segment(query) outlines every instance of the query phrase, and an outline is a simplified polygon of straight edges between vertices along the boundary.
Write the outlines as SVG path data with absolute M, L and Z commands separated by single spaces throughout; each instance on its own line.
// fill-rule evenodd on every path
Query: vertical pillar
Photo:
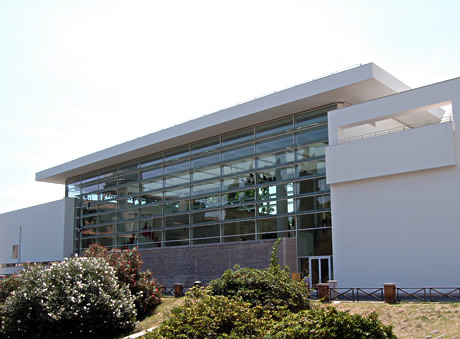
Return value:
M 174 295 L 176 298 L 181 297 L 184 295 L 184 284 L 179 283 L 175 283 L 174 286 Z
M 330 292 L 329 285 L 328 283 L 319 283 L 317 284 L 318 292 L 318 299 L 324 301 L 324 302 L 328 302 L 329 300 L 329 296 Z
M 396 283 L 384 283 L 384 302 L 387 303 L 391 304 L 396 302 Z

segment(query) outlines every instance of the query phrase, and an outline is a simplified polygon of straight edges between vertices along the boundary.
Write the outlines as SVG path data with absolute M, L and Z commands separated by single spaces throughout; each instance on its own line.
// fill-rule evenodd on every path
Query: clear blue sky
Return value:
M 0 213 L 63 198 L 64 186 L 34 182 L 35 173 L 67 161 L 246 100 L 360 63 L 374 62 L 413 88 L 460 76 L 460 2 L 450 0 L 404 1 L 385 0 L 379 1 L 266 1 L 177 1 L 125 0 L 31 1 L 1 0 L 0 5 L 0 143 L 1 156 L 0 177 Z

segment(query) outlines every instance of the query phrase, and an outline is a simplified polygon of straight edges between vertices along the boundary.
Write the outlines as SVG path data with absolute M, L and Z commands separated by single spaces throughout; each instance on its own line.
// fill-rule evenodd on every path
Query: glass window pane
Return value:
M 118 196 L 117 190 L 116 189 L 112 189 L 100 193 L 99 196 L 100 201 L 112 200 L 117 198 Z
M 197 142 L 191 145 L 191 153 L 194 154 L 211 150 L 216 149 L 220 146 L 220 138 L 218 137 L 214 137 L 216 138 L 208 139 L 203 141 Z
M 222 136 L 222 147 L 243 142 L 248 141 L 254 138 L 254 130 L 252 127 L 246 129 L 235 132 L 225 135 Z
M 136 161 L 131 161 L 126 163 L 120 164 L 119 167 L 118 173 L 120 174 L 130 172 L 135 170 L 138 169 L 139 160 L 134 160 Z
M 295 127 L 298 128 L 306 126 L 314 126 L 318 124 L 322 124 L 327 123 L 327 111 L 328 109 L 332 109 L 336 107 L 336 105 L 327 108 L 323 108 L 318 110 L 308 112 L 301 114 L 295 116 Z
M 293 213 L 294 211 L 294 200 L 292 199 L 286 199 L 288 200 L 268 201 L 263 203 L 257 204 L 257 209 L 258 215 L 275 215 L 280 214 Z
M 220 225 L 218 224 L 213 224 L 215 225 L 211 225 L 196 227 L 191 228 L 192 238 L 202 238 L 215 237 L 219 237 L 220 235 Z
M 324 175 L 326 172 L 326 163 L 324 159 L 320 160 L 317 160 L 299 164 L 297 170 L 298 174 L 297 172 L 298 177 L 305 177 L 315 175 Z
M 110 189 L 115 189 L 117 186 L 117 182 L 116 177 L 112 177 L 114 178 L 107 178 L 103 180 L 105 181 L 99 182 L 99 190 Z
M 217 166 L 213 166 L 196 169 L 194 168 L 192 175 L 192 180 L 195 181 L 203 180 L 212 178 L 220 176 L 220 167 L 219 165 Z
M 97 233 L 96 227 L 91 227 L 89 228 L 83 228 L 81 231 L 81 236 L 85 238 L 86 237 L 95 237 Z
M 165 187 L 173 186 L 178 185 L 188 184 L 190 181 L 190 173 L 188 172 L 184 172 L 180 173 L 177 173 L 174 175 L 169 176 L 165 178 Z
M 164 204 L 164 213 L 166 214 L 182 212 L 185 212 L 189 210 L 189 201 L 187 200 L 184 200 L 180 201 L 172 203 L 168 203 Z
M 256 190 L 252 189 L 250 190 L 233 192 L 225 194 L 222 197 L 222 203 L 225 205 L 236 204 L 253 201 L 255 200 L 255 191 Z
M 158 229 L 163 227 L 163 218 L 152 218 L 154 219 L 143 220 L 139 223 L 142 225 L 142 230 Z
M 120 197 L 138 193 L 139 191 L 139 185 L 137 184 L 131 184 L 131 185 L 120 187 L 117 190 L 119 198 Z
M 191 161 L 191 165 L 194 169 L 198 167 L 207 166 L 213 164 L 219 163 L 221 159 L 219 151 L 214 153 L 203 156 L 194 158 Z
M 281 184 L 269 186 L 261 187 L 258 188 L 257 191 L 258 196 L 257 197 L 258 200 L 264 200 L 282 198 L 295 195 L 294 194 L 294 184 L 292 183 L 288 183 L 284 184 Z
M 119 247 L 126 248 L 132 248 L 138 245 L 138 235 L 135 233 L 130 233 L 132 234 L 117 235 L 117 244 Z
M 138 210 L 136 209 L 132 210 L 131 210 L 120 212 L 118 212 L 118 220 L 128 220 L 137 219 L 138 217 Z
M 319 209 L 330 209 L 330 196 L 328 195 L 319 195 L 321 196 L 316 196 L 300 198 L 297 199 L 297 210 L 300 211 L 321 210 Z
M 104 235 L 111 234 L 115 233 L 115 224 L 108 224 L 110 225 L 99 226 L 98 229 L 98 234 L 100 235 Z
M 117 173 L 117 169 L 116 166 L 112 166 L 114 167 L 106 168 L 105 168 L 99 171 L 99 178 L 105 180 L 110 179 L 116 177 Z
M 189 230 L 188 228 L 184 228 L 182 229 L 166 230 L 165 233 L 165 242 L 166 240 L 165 246 L 173 246 L 188 245 L 189 243 Z
M 143 192 L 160 189 L 163 188 L 163 181 L 164 180 L 161 178 L 156 179 L 147 181 L 141 183 L 141 189 Z
M 145 193 L 141 195 L 140 200 L 140 204 L 143 205 L 150 204 L 162 201 L 162 192 L 152 192 L 150 193 Z
M 295 231 L 295 218 L 292 216 L 284 216 L 282 217 L 271 218 L 259 219 L 257 220 L 258 232 L 261 233 L 271 232 L 290 231 Z
M 243 176 L 237 177 L 227 178 L 223 180 L 222 188 L 224 191 L 227 190 L 231 190 L 240 188 L 244 188 L 249 186 L 253 186 L 255 183 L 255 177 L 254 173 L 247 173 L 249 174 Z
M 72 179 L 74 180 L 69 180 L 66 185 L 66 196 L 69 197 L 78 197 L 76 196 L 80 195 L 80 183 L 79 179 Z
M 128 197 L 130 198 L 123 199 L 119 199 L 118 202 L 118 207 L 119 209 L 130 208 L 137 206 L 139 204 L 139 200 L 138 197 Z
M 330 190 L 329 186 L 326 182 L 326 178 L 314 178 L 316 179 L 304 180 L 296 183 L 296 187 L 297 193 L 298 195 L 303 194 L 305 194 L 315 192 L 329 191 Z
M 293 144 L 293 136 L 290 134 L 282 136 L 273 138 L 266 140 L 261 141 L 256 143 L 256 153 L 265 153 L 285 148 L 291 147 Z
M 298 256 L 313 256 L 328 255 L 332 255 L 332 233 L 330 228 L 322 229 L 306 231 L 297 231 L 297 242 Z
M 254 159 L 246 159 L 244 160 L 234 161 L 223 166 L 223 175 L 235 174 L 240 172 L 253 170 L 255 167 L 255 163 Z
M 99 187 L 97 182 L 91 182 L 93 183 L 88 183 L 82 184 L 81 189 L 81 193 L 84 194 L 88 194 L 86 193 L 97 191 Z
M 181 171 L 188 170 L 189 168 L 189 161 L 187 160 L 179 162 L 177 162 L 169 165 L 165 165 L 164 168 L 164 173 L 165 175 L 168 174 Z
M 212 193 L 220 192 L 221 187 L 220 189 L 221 184 L 220 181 L 211 181 L 213 182 L 209 182 L 200 184 L 196 184 L 192 186 L 192 195 L 202 195 Z
M 131 173 L 119 176 L 118 181 L 118 185 L 122 185 L 133 182 L 137 182 L 138 180 L 138 172 L 135 172 Z
M 258 172 L 256 176 L 257 176 L 257 184 L 260 184 L 285 180 L 291 179 L 295 177 L 295 168 L 293 167 L 283 167 L 285 168 L 281 168 L 270 170 L 266 170 L 262 172 Z
M 184 225 L 188 225 L 189 223 L 189 215 L 187 214 L 182 214 L 180 215 L 174 215 L 165 217 L 165 226 L 168 227 L 174 227 Z
M 204 211 L 198 212 L 191 214 L 191 222 L 192 224 L 196 224 L 214 222 L 219 222 L 221 219 L 221 211 L 219 210 L 216 210 L 212 211 Z
M 291 118 L 286 118 L 284 119 L 265 124 L 260 126 L 256 126 L 256 137 L 259 137 L 272 134 L 279 133 L 286 131 L 293 128 L 293 119 Z
M 295 160 L 295 154 L 293 150 L 291 151 L 283 151 L 266 155 L 262 155 L 257 158 L 257 167 L 260 168 L 269 167 L 282 164 L 291 162 Z
M 182 187 L 174 189 L 169 189 L 166 191 L 164 193 L 165 200 L 178 200 L 184 198 L 189 197 L 190 193 L 190 189 L 189 187 L 181 188 Z
M 242 146 L 236 147 L 222 151 L 222 161 L 225 161 L 224 162 L 240 158 L 242 158 L 250 156 L 254 154 L 254 145 L 252 144 L 247 144 Z
M 300 160 L 312 158 L 314 157 L 325 156 L 325 150 L 329 142 L 325 141 L 324 142 L 320 142 L 311 144 L 307 146 L 302 147 L 297 149 L 297 159 Z
M 194 210 L 206 208 L 210 208 L 219 207 L 221 204 L 221 198 L 218 194 L 213 196 L 205 197 L 202 198 L 192 199 L 192 207 Z
M 107 236 L 105 237 L 100 237 L 97 239 L 97 243 L 102 246 L 110 248 L 116 245 L 116 237 L 114 236 Z
M 163 161 L 163 157 L 162 153 L 160 153 L 141 159 L 140 163 L 140 167 L 143 168 L 157 164 L 161 163 Z
M 117 224 L 117 232 L 121 233 L 126 232 L 134 232 L 138 230 L 138 222 L 136 221 L 137 222 L 133 222 L 121 223 Z
M 165 162 L 168 161 L 182 157 L 187 156 L 190 154 L 189 148 L 188 144 L 187 146 L 182 147 L 168 151 L 167 150 L 164 154 L 164 160 Z
M 153 247 L 161 247 L 162 233 L 161 231 L 144 231 L 142 232 L 137 234 L 139 244 L 140 243 L 149 243 L 154 242 L 152 243 L 157 243 L 157 246 L 150 246 Z M 138 246 L 141 248 L 147 247 L 145 246 Z
M 83 184 L 96 181 L 98 180 L 98 174 L 97 172 L 93 172 L 91 173 L 90 173 L 82 175 L 82 182 Z
M 255 206 L 253 205 L 243 205 L 245 206 L 241 206 L 229 208 L 222 210 L 222 219 L 225 220 L 229 220 L 245 218 L 254 218 L 255 216 Z
M 321 213 L 315 213 L 299 215 L 297 218 L 298 218 L 298 223 L 297 228 L 299 229 L 303 229 L 323 227 L 330 227 L 332 224 L 331 217 L 331 213 L 329 212 L 323 212 Z
M 163 169 L 160 165 L 160 167 L 157 167 L 146 170 L 141 172 L 140 175 L 141 180 L 145 180 L 151 178 L 161 176 L 163 175 Z
M 326 126 L 322 126 L 305 130 L 305 131 L 295 133 L 296 137 L 296 144 L 301 145 L 309 144 L 317 142 L 322 141 L 328 140 L 328 129 L 327 124 Z
M 239 222 L 227 223 L 223 224 L 223 236 L 236 235 L 248 234 L 252 234 L 255 233 L 255 222 L 253 221 L 243 221 Z M 241 239 L 244 240 L 246 239 Z
M 113 222 L 117 220 L 117 214 L 114 212 L 110 213 L 102 214 L 99 215 L 99 223 L 109 223 Z
M 141 216 L 142 218 L 147 217 L 159 216 L 162 215 L 162 206 L 160 205 L 154 205 L 152 206 L 144 207 L 140 209 Z
M 117 208 L 117 201 L 115 200 L 107 200 L 98 205 L 98 210 L 100 213 L 105 212 L 113 211 L 114 210 Z

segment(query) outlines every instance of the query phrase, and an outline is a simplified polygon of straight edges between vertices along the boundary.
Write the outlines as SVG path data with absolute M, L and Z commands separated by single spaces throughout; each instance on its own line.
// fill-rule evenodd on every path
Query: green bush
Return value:
M 270 322 L 268 330 L 264 337 L 266 339 L 302 339 L 313 338 L 317 339 L 326 338 L 371 338 L 375 339 L 392 338 L 396 338 L 392 331 L 392 327 L 384 325 L 379 321 L 376 313 L 372 313 L 366 317 L 359 315 L 351 315 L 350 313 L 339 311 L 331 306 L 326 308 L 318 308 L 293 314 L 287 316 L 279 322 Z
M 134 328 L 136 311 L 131 294 L 127 288 L 120 286 L 113 269 L 104 259 L 82 258 L 67 259 L 60 263 L 53 264 L 50 268 L 45 269 L 41 266 L 35 265 L 29 267 L 19 275 L 20 285 L 5 302 L 0 311 L 1 321 L 0 337 L 18 338 L 111 338 Z
M 241 297 L 245 302 L 249 302 L 253 306 L 261 306 L 266 310 L 279 310 L 285 308 L 292 312 L 296 312 L 310 308 L 308 297 L 308 291 L 305 284 L 295 281 L 291 277 L 289 271 L 279 266 L 277 256 L 278 240 L 273 248 L 271 263 L 270 267 L 264 269 L 242 268 L 238 266 L 225 272 L 222 277 L 212 281 L 207 288 L 215 295 L 221 295 L 231 297 Z
M 20 281 L 20 280 L 17 274 L 13 274 L 1 280 L 0 281 L 0 304 L 6 301 L 7 297 L 14 291 L 19 287 Z
M 203 295 L 201 299 L 195 299 L 187 296 L 184 306 L 178 307 L 171 311 L 171 317 L 160 325 L 157 329 L 146 335 L 144 338 L 156 339 L 159 338 L 260 338 L 260 330 L 262 325 L 262 321 L 258 314 L 262 312 L 261 308 L 251 308 L 249 303 L 245 303 L 241 299 L 222 296 Z
M 135 299 L 135 304 L 138 316 L 141 316 L 150 313 L 157 305 L 161 303 L 161 292 L 159 286 L 150 271 L 142 271 L 142 262 L 139 254 L 136 248 L 123 250 L 115 249 L 109 250 L 102 246 L 93 243 L 89 249 L 85 251 L 83 255 L 87 257 L 99 257 L 103 258 L 114 268 L 116 276 L 120 282 L 128 287 Z

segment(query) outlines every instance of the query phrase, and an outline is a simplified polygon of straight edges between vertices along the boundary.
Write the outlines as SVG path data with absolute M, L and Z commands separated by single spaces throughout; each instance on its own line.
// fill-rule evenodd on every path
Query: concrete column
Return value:
M 174 286 L 174 295 L 176 298 L 181 297 L 184 295 L 184 284 L 180 283 L 175 283 Z
M 327 283 L 319 283 L 317 284 L 318 292 L 318 299 L 323 301 L 328 303 L 329 299 L 330 292 L 329 288 L 329 284 Z
M 391 304 L 396 302 L 396 283 L 384 283 L 384 302 L 387 303 Z

